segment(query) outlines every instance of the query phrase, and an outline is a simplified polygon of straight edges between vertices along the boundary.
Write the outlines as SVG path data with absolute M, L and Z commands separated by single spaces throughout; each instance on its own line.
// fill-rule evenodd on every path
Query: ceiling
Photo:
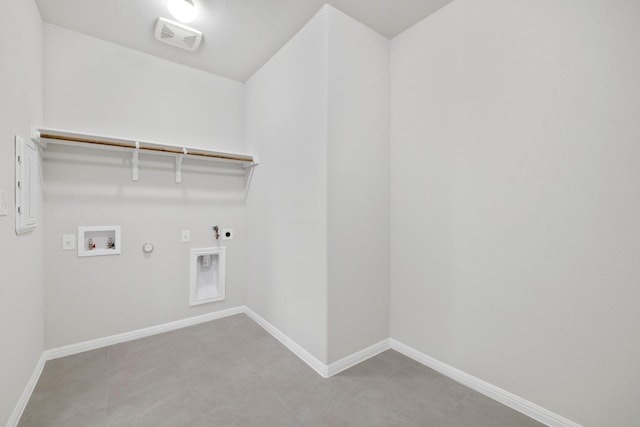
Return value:
M 161 43 L 154 39 L 153 31 L 155 22 L 158 17 L 173 19 L 166 7 L 167 0 L 36 0 L 44 21 L 98 38 L 209 72 L 243 82 L 251 76 L 300 29 L 327 2 L 390 39 L 453 0 L 208 0 L 194 0 L 199 15 L 187 25 L 204 33 L 204 38 L 198 51 L 191 52 Z

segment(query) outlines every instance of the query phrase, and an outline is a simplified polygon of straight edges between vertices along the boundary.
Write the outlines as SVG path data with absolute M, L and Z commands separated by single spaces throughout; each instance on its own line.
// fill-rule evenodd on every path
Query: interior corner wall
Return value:
M 255 170 L 247 202 L 249 230 L 251 236 L 249 256 L 250 276 L 247 298 L 247 305 L 325 364 L 327 357 L 327 238 L 326 234 L 327 222 L 327 154 L 326 107 L 327 103 L 326 36 L 327 11 L 326 6 L 308 23 L 246 83 L 245 110 L 246 143 L 249 151 L 259 156 L 260 164 Z
M 559 2 L 457 0 L 391 41 L 391 278 L 391 337 L 442 361 L 584 425 L 633 426 L 639 421 L 640 335 L 640 225 L 640 79 L 640 3 L 620 0 L 604 2 L 563 1 Z
M 247 245 L 244 197 L 245 173 L 203 161 L 184 160 L 181 184 L 175 183 L 174 158 L 141 153 L 139 181 L 131 181 L 131 153 L 61 147 L 50 144 L 46 152 L 44 189 L 46 222 L 45 251 L 46 290 L 45 295 L 46 348 L 57 347 L 147 327 L 244 304 Z M 220 150 L 244 152 L 243 117 L 243 84 L 45 23 L 44 38 L 44 122 L 48 127 Z M 189 270 L 190 248 L 227 246 L 226 301 L 189 307 Z M 78 226 L 120 225 L 122 229 L 121 255 L 79 258 L 76 250 L 61 251 L 62 234 L 76 235 Z M 235 239 L 222 242 L 213 239 L 212 225 L 234 228 Z M 152 255 L 145 255 L 141 248 L 146 241 L 155 245 Z M 191 231 L 191 243 L 181 243 L 182 229 Z
M 0 312 L 0 411 L 0 426 L 6 423 L 36 367 L 43 350 L 44 338 L 43 301 L 43 220 L 40 209 L 39 225 L 34 231 L 16 237 L 15 230 L 15 190 L 14 134 L 19 134 L 26 140 L 30 139 L 31 125 L 40 123 L 42 118 L 42 23 L 35 1 L 5 1 L 0 16 L 0 25 L 5 36 L 0 39 L 0 57 L 2 61 L 0 68 L 0 151 L 0 191 L 6 191 L 9 197 L 9 215 L 0 217 Z
M 328 7 L 328 177 L 328 223 L 327 240 L 328 262 L 328 363 L 334 362 L 389 337 L 389 60 L 389 40 L 333 7 Z

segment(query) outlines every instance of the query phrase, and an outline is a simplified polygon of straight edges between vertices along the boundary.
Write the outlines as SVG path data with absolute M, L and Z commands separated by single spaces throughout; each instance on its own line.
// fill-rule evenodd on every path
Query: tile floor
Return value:
M 20 427 L 33 426 L 262 426 L 390 426 L 513 427 L 542 425 L 441 375 L 391 350 L 387 351 L 329 379 L 321 377 L 245 315 L 241 314 L 192 327 L 47 362 L 39 381 L 20 422 Z

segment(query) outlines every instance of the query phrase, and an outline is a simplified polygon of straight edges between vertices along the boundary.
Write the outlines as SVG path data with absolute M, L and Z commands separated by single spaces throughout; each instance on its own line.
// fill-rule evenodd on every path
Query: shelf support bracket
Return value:
M 182 154 L 178 155 L 176 155 L 175 160 L 176 183 L 181 183 L 182 181 L 182 163 L 184 158 L 187 154 L 187 149 L 183 147 L 182 150 Z
M 139 177 L 139 153 L 140 145 L 138 141 L 136 141 L 135 144 L 135 148 L 132 155 L 132 180 L 134 181 L 138 181 Z

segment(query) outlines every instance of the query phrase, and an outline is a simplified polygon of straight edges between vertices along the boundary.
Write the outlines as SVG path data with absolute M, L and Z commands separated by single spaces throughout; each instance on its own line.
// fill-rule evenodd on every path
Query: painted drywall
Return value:
M 244 220 L 244 172 L 203 162 L 184 161 L 182 184 L 176 184 L 173 158 L 141 154 L 140 181 L 131 181 L 131 154 L 90 149 L 55 147 L 50 145 L 44 165 L 44 190 L 46 221 L 45 252 L 46 290 L 45 295 L 46 349 L 129 331 L 243 304 L 245 282 L 247 233 Z M 51 25 L 44 24 L 44 122 L 50 127 L 222 150 L 243 151 L 243 88 L 242 84 Z M 190 308 L 188 302 L 190 248 L 227 246 L 226 300 Z M 121 255 L 78 259 L 76 251 L 62 251 L 61 238 L 63 234 L 77 234 L 77 226 L 121 225 L 122 229 Z M 222 242 L 213 239 L 212 224 L 235 229 L 235 240 Z M 151 242 L 155 249 L 149 257 L 142 252 L 144 242 Z M 191 243 L 181 243 L 182 229 L 191 230 Z
M 251 277 L 246 301 L 249 306 L 324 363 L 330 363 L 389 337 L 388 205 L 389 201 L 389 41 L 331 6 L 325 6 L 293 39 L 246 83 L 246 133 L 249 150 L 258 154 L 261 160 L 248 199 Z
M 249 263 L 250 267 L 247 305 L 325 364 L 327 360 L 327 83 L 326 8 L 323 8 L 313 19 L 245 84 L 245 115 L 246 142 L 248 150 L 259 155 L 261 165 L 256 169 L 247 201 L 248 228 L 250 235 Z
M 328 7 L 328 57 L 327 61 L 328 83 L 327 127 L 328 131 L 327 245 L 328 257 L 328 362 L 331 363 L 389 337 L 389 40 L 333 7 Z
M 17 237 L 15 233 L 14 150 L 14 134 L 20 134 L 26 141 L 30 136 L 30 125 L 39 123 L 42 118 L 42 23 L 35 2 L 31 0 L 5 2 L 0 18 L 0 27 L 7 36 L 0 38 L 0 110 L 0 191 L 6 191 L 9 197 L 9 215 L 0 217 L 0 338 L 3 347 L 0 353 L 0 425 L 6 424 L 42 353 L 44 340 L 43 301 L 43 218 L 40 214 L 40 225 L 32 232 Z
M 639 399 L 640 361 L 640 262 L 640 101 L 640 3 L 619 0 L 607 2 L 456 1 L 391 41 L 391 77 L 391 333 L 392 337 L 448 364 L 505 389 L 586 426 L 633 426 L 640 420 Z

